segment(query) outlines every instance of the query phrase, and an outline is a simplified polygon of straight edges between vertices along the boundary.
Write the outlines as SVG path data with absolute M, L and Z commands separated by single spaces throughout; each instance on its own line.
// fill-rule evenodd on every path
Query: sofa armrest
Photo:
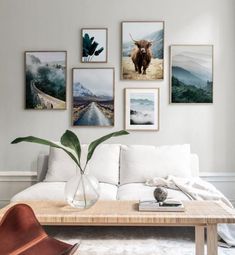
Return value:
M 48 160 L 49 156 L 46 154 L 39 154 L 37 161 L 37 179 L 39 182 L 44 180 L 48 169 Z

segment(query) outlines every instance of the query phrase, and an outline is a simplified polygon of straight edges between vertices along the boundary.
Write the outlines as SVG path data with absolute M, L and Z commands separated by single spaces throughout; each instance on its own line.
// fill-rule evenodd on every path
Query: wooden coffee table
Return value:
M 217 224 L 222 223 L 235 223 L 235 210 L 231 209 L 219 202 L 211 201 L 185 201 L 184 204 L 186 209 L 185 212 L 138 212 L 138 201 L 99 201 L 91 208 L 80 212 L 76 209 L 69 207 L 65 202 L 57 201 L 26 201 L 22 202 L 25 203 L 32 207 L 39 221 L 43 225 L 60 225 L 79 226 L 83 225 L 92 226 L 195 226 L 196 255 L 204 255 L 204 239 L 205 229 L 207 232 L 207 255 L 218 255 L 217 238 Z M 8 208 L 16 203 L 12 203 L 0 210 L 0 220 Z

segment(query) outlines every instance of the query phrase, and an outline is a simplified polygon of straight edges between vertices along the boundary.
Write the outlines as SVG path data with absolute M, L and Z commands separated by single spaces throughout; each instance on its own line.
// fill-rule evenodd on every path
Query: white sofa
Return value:
M 153 177 L 165 177 L 169 175 L 184 177 L 198 176 L 199 172 L 199 164 L 198 155 L 190 153 L 190 146 L 186 144 L 182 145 L 160 146 L 161 147 L 138 145 L 131 145 L 131 146 L 116 144 L 101 144 L 96 150 L 88 166 L 87 171 L 98 179 L 100 183 L 100 199 L 107 200 L 146 200 L 153 199 L 153 193 L 154 187 L 150 187 L 145 185 L 146 180 Z M 65 183 L 76 173 L 76 166 L 63 150 L 51 148 L 49 155 L 40 155 L 38 159 L 38 183 L 30 187 L 15 195 L 10 201 L 38 200 L 64 200 L 64 189 Z M 169 198 L 177 197 L 188 201 L 188 197 L 179 191 L 173 190 L 168 190 Z M 87 145 L 82 145 L 82 153 L 81 162 L 84 164 L 87 152 Z

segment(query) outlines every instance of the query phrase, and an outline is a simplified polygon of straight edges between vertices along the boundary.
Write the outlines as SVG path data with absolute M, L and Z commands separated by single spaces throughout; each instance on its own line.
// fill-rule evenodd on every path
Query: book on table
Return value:
M 140 200 L 139 203 L 139 211 L 153 211 L 172 212 L 181 212 L 185 211 L 185 208 L 182 202 L 178 200 L 167 200 L 163 202 L 158 202 L 155 200 Z

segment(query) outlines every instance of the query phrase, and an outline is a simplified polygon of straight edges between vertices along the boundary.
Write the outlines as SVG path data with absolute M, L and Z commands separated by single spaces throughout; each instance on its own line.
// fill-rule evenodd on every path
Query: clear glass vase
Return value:
M 72 178 L 66 183 L 65 190 L 65 196 L 67 203 L 71 206 L 75 208 L 81 209 L 81 210 L 89 208 L 96 203 L 99 198 L 100 189 L 99 188 L 99 183 L 97 179 L 93 176 L 88 174 L 82 173 L 79 172 L 77 175 Z

